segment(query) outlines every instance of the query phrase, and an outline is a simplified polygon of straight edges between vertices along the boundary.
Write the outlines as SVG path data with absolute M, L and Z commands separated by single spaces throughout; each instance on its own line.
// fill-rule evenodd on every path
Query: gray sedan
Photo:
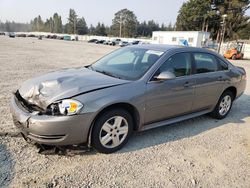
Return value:
M 195 48 L 163 45 L 140 45 L 121 48 L 102 58 L 95 63 L 85 67 L 66 69 L 54 72 L 26 81 L 15 93 L 11 101 L 11 109 L 15 125 L 19 128 L 24 138 L 32 140 L 38 144 L 49 145 L 75 145 L 86 144 L 93 147 L 98 151 L 104 153 L 111 153 L 117 151 L 127 142 L 133 131 L 140 131 L 174 123 L 205 114 L 209 114 L 213 117 L 219 119 L 225 118 L 228 114 L 234 101 L 243 94 L 246 86 L 246 73 L 244 69 L 233 65 L 218 54 L 208 50 Z

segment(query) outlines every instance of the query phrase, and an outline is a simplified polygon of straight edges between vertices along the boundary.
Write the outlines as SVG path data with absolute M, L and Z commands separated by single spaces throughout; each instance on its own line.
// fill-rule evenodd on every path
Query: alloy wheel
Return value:
M 109 148 L 114 148 L 120 145 L 126 138 L 128 134 L 128 131 L 129 129 L 127 120 L 124 117 L 120 116 L 114 116 L 107 120 L 102 126 L 99 134 L 99 138 L 100 142 L 104 147 Z
M 227 95 L 221 100 L 219 107 L 219 112 L 221 116 L 223 116 L 227 114 L 231 107 L 232 101 L 231 96 Z

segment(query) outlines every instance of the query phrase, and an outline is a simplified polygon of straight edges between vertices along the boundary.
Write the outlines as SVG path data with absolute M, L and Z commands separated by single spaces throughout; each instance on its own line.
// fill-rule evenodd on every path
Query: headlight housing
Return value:
M 66 99 L 54 103 L 49 106 L 47 111 L 48 111 L 49 114 L 54 115 L 74 115 L 78 113 L 83 107 L 83 103 L 82 105 L 79 101 L 71 99 Z

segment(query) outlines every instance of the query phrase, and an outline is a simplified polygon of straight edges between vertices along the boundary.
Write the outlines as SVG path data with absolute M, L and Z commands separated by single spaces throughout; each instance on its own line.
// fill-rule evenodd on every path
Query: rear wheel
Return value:
M 245 59 L 244 58 L 244 54 L 242 52 L 241 54 L 241 60 Z
M 106 112 L 101 115 L 97 120 L 94 125 L 92 133 L 92 144 L 95 149 L 99 152 L 104 153 L 112 153 L 122 148 L 127 142 L 132 132 L 133 127 L 133 123 L 131 115 L 126 111 L 122 109 L 114 109 Z
M 215 118 L 218 119 L 222 119 L 226 117 L 230 111 L 233 103 L 233 93 L 230 91 L 225 91 L 220 98 L 216 106 L 213 111 L 210 115 Z

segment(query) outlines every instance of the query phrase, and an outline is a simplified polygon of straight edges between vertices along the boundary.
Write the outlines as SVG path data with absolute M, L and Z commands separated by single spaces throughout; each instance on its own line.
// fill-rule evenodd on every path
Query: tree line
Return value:
M 176 24 L 169 23 L 168 25 L 162 24 L 161 25 L 153 20 L 147 21 L 139 22 L 134 12 L 127 9 L 123 9 L 115 13 L 111 26 L 108 26 L 100 22 L 95 26 L 92 25 L 88 26 L 84 18 L 78 16 L 74 9 L 70 9 L 66 25 L 62 23 L 61 15 L 56 13 L 51 17 L 45 20 L 42 19 L 40 15 L 35 18 L 29 23 L 23 24 L 12 22 L 8 22 L 2 23 L 0 20 L 0 30 L 5 31 L 41 31 L 55 33 L 63 33 L 84 35 L 85 34 L 105 36 L 130 37 L 151 37 L 153 31 L 171 31 L 175 30 L 180 31 L 206 31 L 211 33 L 211 37 L 215 40 L 219 38 L 222 32 L 222 27 L 223 15 L 227 15 L 225 22 L 225 39 L 249 39 L 250 35 L 250 25 L 249 16 L 244 15 L 246 11 L 250 6 L 250 0 L 189 0 L 183 4 L 178 13 Z
M 0 21 L 0 31 L 5 31 L 9 32 L 11 31 L 16 32 L 21 31 L 25 32 L 30 31 L 46 32 L 57 33 L 63 33 L 83 35 L 87 34 L 92 35 L 109 36 L 132 37 L 151 37 L 153 31 L 157 30 L 166 31 L 170 31 L 174 30 L 174 26 L 170 22 L 168 25 L 162 24 L 161 25 L 153 20 L 139 22 L 135 14 L 131 11 L 127 9 L 123 9 L 117 12 L 114 17 L 112 21 L 112 25 L 110 26 L 105 25 L 104 23 L 98 22 L 96 26 L 92 25 L 88 26 L 84 18 L 85 17 L 79 17 L 74 9 L 70 9 L 66 24 L 63 24 L 61 16 L 57 12 L 51 17 L 45 20 L 39 15 L 35 18 L 29 23 L 23 24 L 12 22 L 7 21 L 4 23 Z

